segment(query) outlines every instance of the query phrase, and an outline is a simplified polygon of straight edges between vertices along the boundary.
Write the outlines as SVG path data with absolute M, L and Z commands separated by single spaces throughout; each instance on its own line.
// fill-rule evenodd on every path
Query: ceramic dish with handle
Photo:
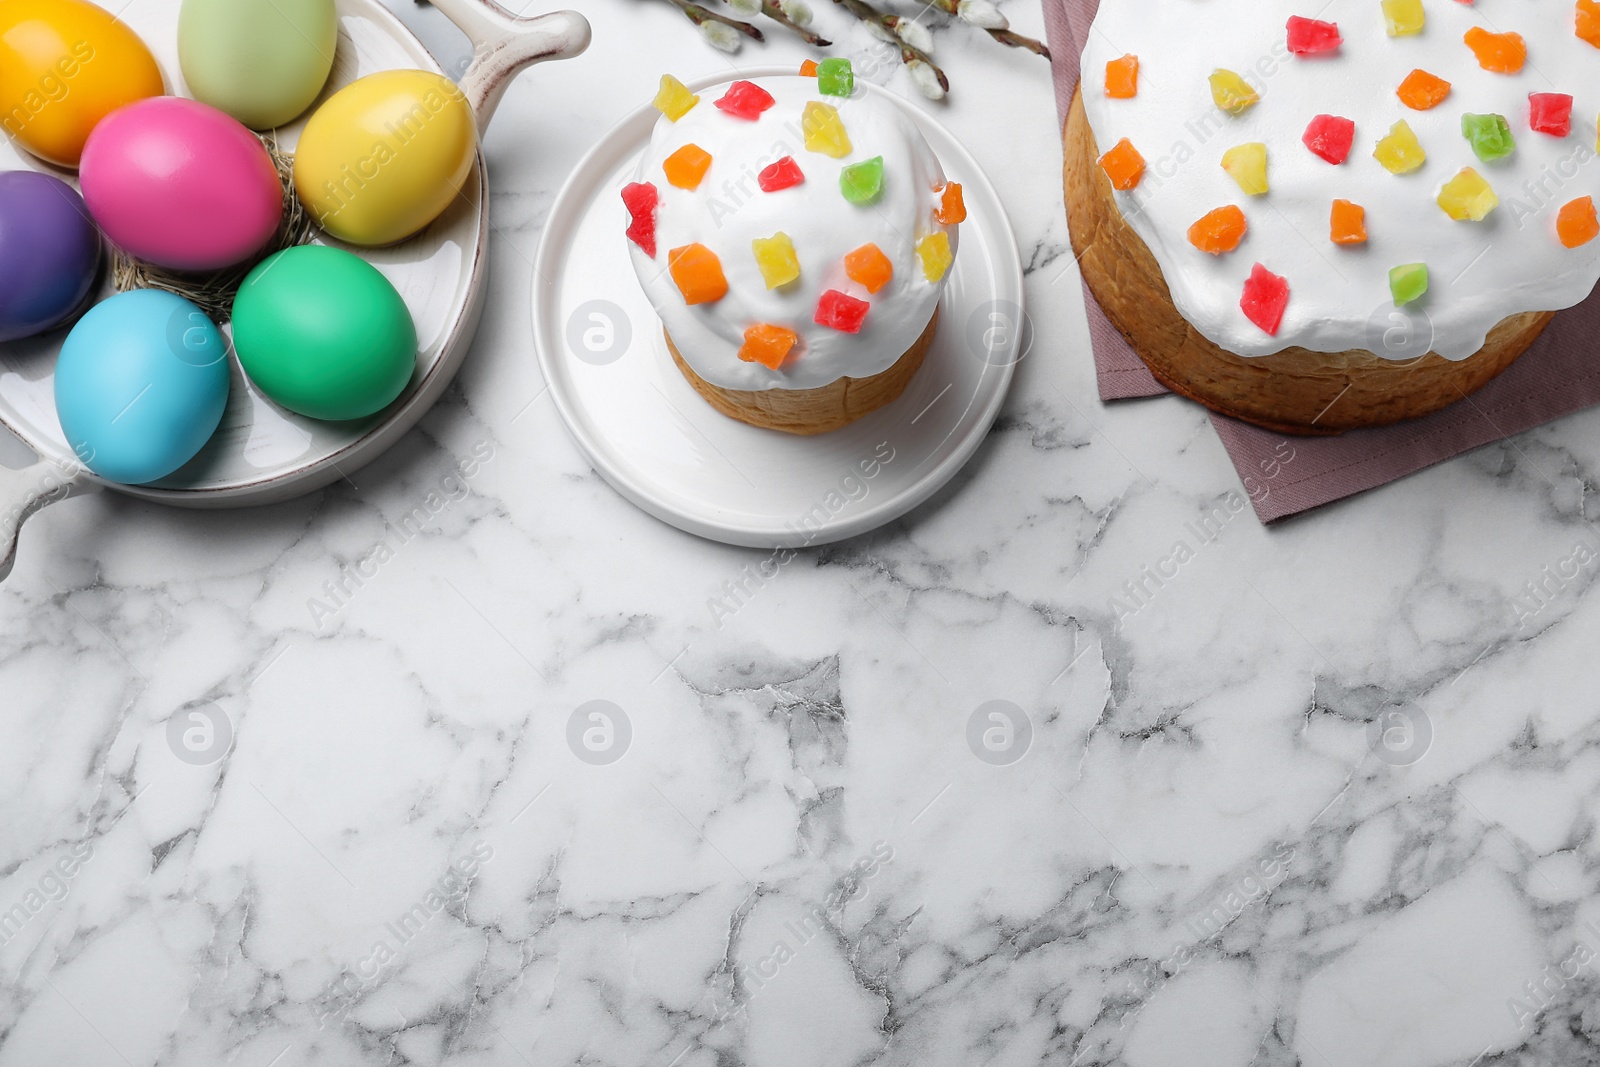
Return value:
M 86 471 L 67 443 L 54 410 L 54 366 L 66 330 L 0 346 L 0 422 L 38 456 L 36 464 L 21 470 L 0 469 L 0 580 L 10 573 L 19 529 L 28 516 L 52 501 L 105 488 L 179 507 L 216 508 L 274 503 L 314 491 L 361 467 L 398 440 L 438 399 L 458 371 L 478 325 L 487 291 L 489 219 L 488 172 L 480 149 L 474 171 L 454 203 L 421 233 L 397 246 L 352 250 L 376 266 L 400 292 L 416 324 L 419 345 L 414 376 L 400 397 L 380 414 L 350 423 L 324 423 L 291 413 L 261 396 L 232 359 L 229 406 L 215 435 L 195 459 L 167 479 L 141 486 L 114 485 Z M 483 133 L 513 76 L 534 63 L 576 56 L 588 46 L 591 28 L 579 13 L 558 12 L 531 18 L 514 17 L 490 0 L 432 0 L 473 44 L 473 60 L 459 81 Z M 445 70 L 412 33 L 376 0 L 337 0 L 339 35 L 333 70 L 321 97 L 297 122 L 276 131 L 280 149 L 291 153 L 308 118 L 325 99 L 362 76 L 389 69 Z M 181 0 L 144 0 L 128 6 L 123 19 L 154 52 L 172 93 L 187 96 L 176 54 Z M 11 143 L 0 143 L 0 170 L 50 169 Z M 318 243 L 339 244 L 319 233 Z M 107 282 L 99 298 L 111 295 Z

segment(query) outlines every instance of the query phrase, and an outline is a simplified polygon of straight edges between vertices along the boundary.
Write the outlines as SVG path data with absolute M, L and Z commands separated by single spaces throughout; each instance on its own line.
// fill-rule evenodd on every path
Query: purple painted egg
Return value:
M 58 178 L 30 171 L 0 172 L 0 343 L 32 336 L 63 325 L 86 305 L 96 282 L 101 248 L 99 236 L 78 193 Z
M 99 123 L 89 137 L 80 166 L 80 181 L 89 210 L 108 238 L 133 257 L 174 270 L 209 271 L 238 264 L 261 250 L 272 237 L 282 218 L 282 189 L 273 162 L 259 139 L 238 121 L 208 105 L 182 98 L 161 97 L 143 100 L 117 110 Z

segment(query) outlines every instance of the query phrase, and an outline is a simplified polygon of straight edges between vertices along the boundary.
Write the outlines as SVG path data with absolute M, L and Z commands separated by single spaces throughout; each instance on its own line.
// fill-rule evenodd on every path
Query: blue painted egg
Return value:
M 212 436 L 221 420 L 228 398 L 229 376 L 226 345 L 214 324 L 196 305 L 173 294 L 155 290 L 137 290 L 117 295 L 92 308 L 69 333 L 60 354 L 54 383 L 58 416 L 67 440 L 85 466 L 107 480 L 128 484 L 145 484 L 170 475 L 192 459 Z

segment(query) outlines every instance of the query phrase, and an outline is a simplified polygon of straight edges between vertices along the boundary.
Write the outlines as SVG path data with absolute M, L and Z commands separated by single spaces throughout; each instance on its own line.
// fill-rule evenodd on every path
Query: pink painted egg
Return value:
M 173 270 L 206 271 L 237 265 L 262 249 L 274 234 L 282 218 L 282 189 L 273 162 L 259 139 L 237 120 L 205 104 L 173 96 L 142 100 L 117 110 L 96 125 L 85 147 L 80 168 L 81 189 L 90 212 L 108 238 L 133 257 Z

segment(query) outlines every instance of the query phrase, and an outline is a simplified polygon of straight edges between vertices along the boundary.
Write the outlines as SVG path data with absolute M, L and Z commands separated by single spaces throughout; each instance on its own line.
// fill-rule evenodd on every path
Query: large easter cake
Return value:
M 1103 0 L 1089 36 L 1065 132 L 1066 195 L 1073 240 L 1085 280 L 1105 312 L 1162 384 L 1225 413 L 1278 430 L 1314 434 L 1388 423 L 1434 411 L 1471 394 L 1527 350 L 1556 312 L 1586 299 L 1600 276 L 1593 117 L 1600 108 L 1600 1 L 1436 0 L 1159 0 L 1155 5 Z

